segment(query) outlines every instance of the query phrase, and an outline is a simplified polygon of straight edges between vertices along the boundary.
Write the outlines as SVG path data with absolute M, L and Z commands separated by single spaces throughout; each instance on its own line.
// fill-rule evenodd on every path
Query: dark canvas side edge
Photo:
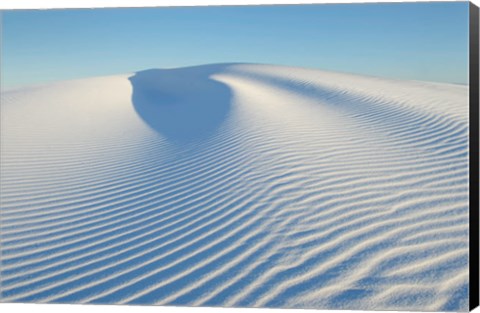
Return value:
M 470 117 L 469 115 L 470 125 L 470 145 L 469 149 L 470 153 L 470 199 L 469 203 L 470 211 L 470 241 L 470 254 L 469 267 L 470 272 L 469 295 L 469 309 L 473 311 L 479 304 L 479 8 L 470 2 L 469 13 L 470 17 L 469 42 L 469 64 L 470 70 L 469 81 Z

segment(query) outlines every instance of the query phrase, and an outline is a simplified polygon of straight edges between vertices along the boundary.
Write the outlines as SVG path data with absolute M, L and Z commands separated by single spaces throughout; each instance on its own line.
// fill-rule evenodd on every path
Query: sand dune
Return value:
M 8 91 L 1 94 L 1 294 L 4 302 L 55 302 L 312 308 L 440 310 L 449 311 L 468 310 L 468 86 L 392 80 L 307 69 L 253 64 L 219 64 L 167 70 L 149 70 L 123 75 L 76 80 Z

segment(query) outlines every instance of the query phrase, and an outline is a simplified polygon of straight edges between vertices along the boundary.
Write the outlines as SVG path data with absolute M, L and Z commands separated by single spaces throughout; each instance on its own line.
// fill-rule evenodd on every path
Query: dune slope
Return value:
M 468 86 L 392 80 L 307 69 L 265 65 L 219 64 L 176 69 L 140 71 L 132 74 L 76 80 L 4 92 L 1 96 L 1 299 L 6 302 L 52 302 L 271 307 L 296 308 L 427 310 L 455 311 L 468 309 Z

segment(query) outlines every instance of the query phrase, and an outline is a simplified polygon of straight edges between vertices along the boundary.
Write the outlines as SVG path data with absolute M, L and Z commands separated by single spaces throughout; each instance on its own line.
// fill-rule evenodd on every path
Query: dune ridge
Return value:
M 214 64 L 177 69 L 144 71 L 122 75 L 75 80 L 4 92 L 1 96 L 1 175 L 0 194 L 1 216 L 1 297 L 3 302 L 51 302 L 270 307 L 336 309 L 434 310 L 451 311 L 468 310 L 468 86 L 393 80 L 310 69 L 258 64 Z

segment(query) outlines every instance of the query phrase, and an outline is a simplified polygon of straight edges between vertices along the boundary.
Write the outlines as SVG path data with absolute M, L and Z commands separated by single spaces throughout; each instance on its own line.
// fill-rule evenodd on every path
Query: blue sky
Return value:
M 288 6 L 272 6 L 114 9 L 49 10 L 2 11 L 2 86 L 7 89 L 26 85 L 66 79 L 123 73 L 147 69 L 226 62 L 250 62 L 301 66 L 395 78 L 460 83 L 468 83 L 468 2 L 432 3 L 355 4 L 331 4 Z

